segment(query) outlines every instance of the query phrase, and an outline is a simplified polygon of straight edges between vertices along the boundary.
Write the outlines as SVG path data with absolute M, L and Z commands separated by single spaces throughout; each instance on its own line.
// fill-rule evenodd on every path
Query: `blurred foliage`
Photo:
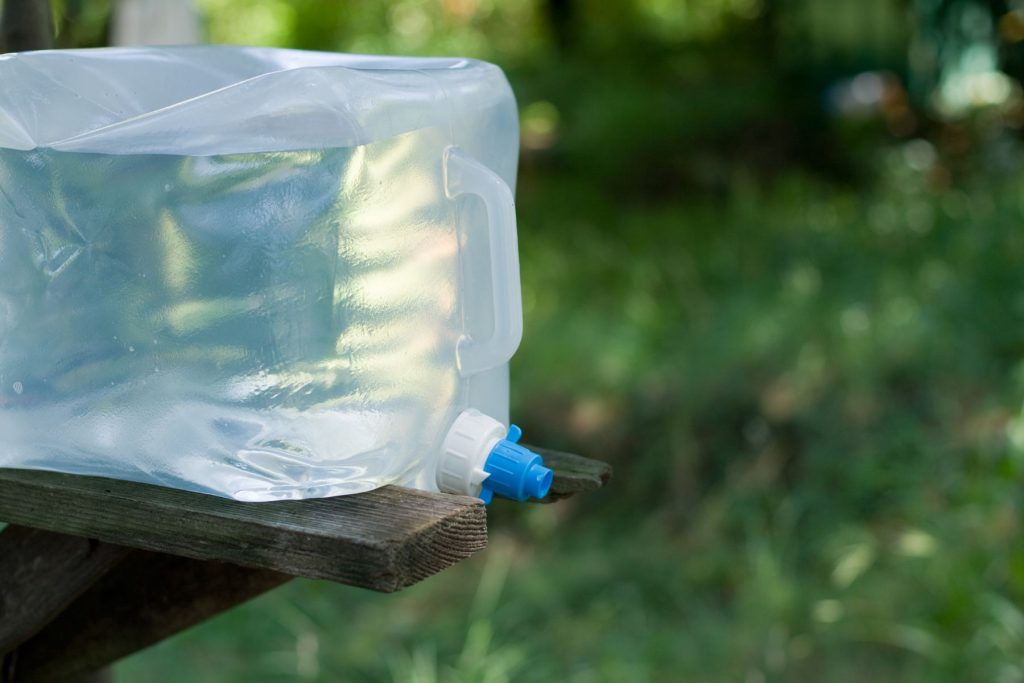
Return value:
M 376 3 L 299 0 L 200 0 L 211 40 L 332 50 L 477 56 L 503 65 L 521 101 L 523 142 L 518 206 L 527 334 L 513 367 L 515 413 L 533 442 L 611 459 L 618 474 L 609 490 L 555 506 L 493 505 L 491 550 L 399 596 L 380 596 L 332 585 L 299 581 L 123 663 L 123 680 L 608 681 L 1024 681 L 1024 553 L 1020 481 L 1024 466 L 1024 170 L 1021 166 L 1024 3 L 1017 0 L 418 0 Z M 98 0 L 57 2 L 61 45 L 103 44 L 111 6 Z
M 496 503 L 492 509 L 493 546 L 484 554 L 396 597 L 303 581 L 131 660 L 122 668 L 128 681 L 166 671 L 162 680 L 281 680 L 454 681 L 1017 680 L 1024 675 L 1024 572 L 1019 481 L 1024 468 L 1024 372 L 1023 177 L 936 193 L 904 147 L 883 155 L 884 190 L 837 189 L 797 175 L 764 190 L 739 177 L 730 200 L 644 206 L 596 196 L 579 177 L 523 192 L 520 206 L 529 334 L 514 366 L 519 417 L 536 441 L 614 459 L 618 474 L 610 490 L 551 507 Z

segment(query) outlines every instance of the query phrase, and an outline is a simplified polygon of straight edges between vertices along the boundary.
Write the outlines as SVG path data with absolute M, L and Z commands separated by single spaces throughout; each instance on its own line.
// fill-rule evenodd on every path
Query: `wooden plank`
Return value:
M 132 482 L 40 471 L 0 469 L 0 520 L 66 534 L 202 560 L 217 560 L 304 577 L 325 579 L 386 592 L 396 591 L 438 572 L 486 546 L 487 534 L 485 507 L 477 499 L 388 487 L 357 495 L 312 500 L 249 503 Z
M 293 577 L 264 569 L 252 569 L 220 562 L 195 560 L 158 553 L 140 551 L 132 554 L 71 605 L 52 623 L 7 658 L 5 683 L 53 683 L 80 679 L 121 659 L 289 581 Z
M 63 610 L 131 552 L 128 548 L 100 543 L 96 541 L 16 526 L 8 526 L 0 534 L 0 655 L 7 653 L 42 629 Z
M 546 466 L 555 471 L 550 494 L 539 502 L 544 503 L 557 502 L 576 494 L 594 491 L 607 485 L 612 477 L 612 467 L 605 462 L 563 452 L 532 446 L 527 447 L 542 455 Z
M 49 0 L 5 0 L 0 18 L 0 53 L 51 48 L 53 44 L 53 28 L 51 8 Z
M 441 570 L 485 546 L 486 541 L 485 511 L 475 499 L 426 493 L 391 487 L 365 494 L 328 499 L 252 504 L 137 483 L 38 471 L 0 470 L 0 520 L 123 545 L 201 559 L 219 560 L 313 578 L 323 578 L 385 591 L 397 590 Z M 548 449 L 538 449 L 556 474 L 548 502 L 604 486 L 611 474 L 608 464 Z
M 0 634 L 10 614 L 29 630 L 7 640 L 22 643 L 0 660 L 0 679 L 7 683 L 40 683 L 79 680 L 120 659 L 288 581 L 292 576 L 269 569 L 126 548 L 49 532 L 11 527 L 0 535 L 0 566 L 28 568 L 0 574 Z M 152 512 L 163 512 L 148 528 L 164 529 L 152 542 L 167 543 L 163 535 L 173 528 L 188 534 L 190 523 L 166 524 L 164 517 L 175 511 L 196 525 L 193 531 L 214 542 L 200 550 L 205 555 L 226 551 L 222 536 L 205 532 L 212 518 L 227 524 L 254 523 L 285 535 L 279 553 L 291 553 L 290 534 L 323 532 L 323 525 L 305 525 L 309 514 L 316 520 L 321 508 L 338 515 L 337 503 L 360 520 L 375 506 L 351 508 L 355 501 L 384 500 L 394 509 L 427 502 L 458 502 L 456 519 L 472 510 L 482 513 L 482 506 L 473 500 L 388 488 L 369 494 L 334 499 L 267 504 L 246 504 L 132 483 L 39 472 L 0 470 L 0 519 L 38 513 L 40 504 L 14 504 L 10 498 L 15 487 L 22 497 L 36 498 L 55 510 L 46 517 L 46 524 L 65 514 L 64 526 L 107 529 L 112 515 L 142 503 Z M 556 499 L 600 487 L 609 480 L 610 468 L 602 463 L 564 453 L 539 449 L 556 473 L 552 494 Z M 409 582 L 416 581 L 423 554 L 450 547 L 448 540 L 438 544 L 438 533 L 402 532 L 403 525 L 388 524 L 386 529 L 360 532 L 405 539 L 390 550 L 401 557 L 391 564 L 407 568 L 401 575 Z M 75 505 L 96 506 L 98 493 L 111 513 L 85 517 Z M 282 508 L 276 519 L 245 517 L 254 508 Z M 95 567 L 75 576 L 73 558 L 84 556 L 85 567 L 106 566 L 106 573 Z M 55 586 L 60 598 L 48 603 L 36 602 Z M 60 569 L 66 567 L 79 588 L 61 587 L 69 579 Z M 124 527 L 138 532 L 139 521 L 133 513 Z M 428 530 L 451 520 L 451 515 L 441 514 Z M 25 620 L 39 604 L 49 605 L 34 619 Z M 384 590 L 393 590 L 395 573 L 389 573 Z M 455 525 L 446 531 L 458 535 L 467 531 Z M 169 497 L 154 501 L 146 496 L 160 493 Z M 443 551 L 441 562 L 458 560 Z M 51 558 L 34 564 L 31 557 Z M 238 547 L 228 545 L 227 550 L 237 554 Z M 423 574 L 433 573 L 433 565 L 428 565 Z M 301 527 L 299 532 L 289 531 L 289 525 Z M 12 620 L 9 632 L 17 631 Z

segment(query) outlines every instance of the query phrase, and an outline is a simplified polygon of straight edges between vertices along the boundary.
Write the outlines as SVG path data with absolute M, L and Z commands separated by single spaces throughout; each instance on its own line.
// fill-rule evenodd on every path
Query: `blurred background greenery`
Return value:
M 120 680 L 170 681 L 660 681 L 1024 681 L 1024 531 L 1021 520 L 1024 437 L 1024 163 L 1024 1 L 1008 0 L 405 0 L 387 3 L 321 0 L 200 0 L 206 41 L 378 53 L 475 56 L 503 66 L 519 98 L 523 140 L 518 205 L 527 333 L 513 365 L 514 414 L 533 442 L 611 460 L 618 473 L 610 490 L 555 506 L 492 505 L 492 545 L 478 557 L 395 597 L 299 581 L 122 663 Z M 110 0 L 56 2 L 60 46 L 102 45 L 110 40 Z

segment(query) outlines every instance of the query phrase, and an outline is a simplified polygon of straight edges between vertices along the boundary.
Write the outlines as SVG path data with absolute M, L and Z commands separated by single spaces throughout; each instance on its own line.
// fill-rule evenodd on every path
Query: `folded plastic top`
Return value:
M 23 150 L 38 148 L 94 153 L 203 155 L 282 151 L 356 146 L 426 127 L 449 126 L 457 130 L 463 122 L 514 106 L 513 95 L 501 70 L 493 65 L 468 59 L 379 57 L 277 49 L 222 46 L 189 46 L 46 51 L 0 55 L 0 147 Z

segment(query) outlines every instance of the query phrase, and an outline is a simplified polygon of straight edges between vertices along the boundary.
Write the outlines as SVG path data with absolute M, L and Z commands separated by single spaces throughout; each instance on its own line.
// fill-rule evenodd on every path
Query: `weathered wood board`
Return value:
M 387 592 L 400 589 L 439 571 L 485 547 L 487 538 L 485 506 L 475 498 L 427 493 L 393 486 L 357 495 L 311 500 L 249 503 L 139 483 L 40 471 L 0 469 L 0 521 L 200 560 L 217 560 L 304 577 L 324 579 Z
M 247 503 L 137 483 L 40 471 L 0 469 L 0 520 L 14 524 L 0 531 L 0 680 L 4 683 L 48 683 L 78 681 L 130 654 L 192 626 L 298 576 L 326 579 L 386 592 L 397 590 L 438 572 L 487 545 L 486 509 L 478 499 L 387 487 L 355 496 L 269 503 Z M 548 502 L 599 488 L 607 483 L 612 473 L 607 464 L 565 453 L 535 448 L 556 473 Z

